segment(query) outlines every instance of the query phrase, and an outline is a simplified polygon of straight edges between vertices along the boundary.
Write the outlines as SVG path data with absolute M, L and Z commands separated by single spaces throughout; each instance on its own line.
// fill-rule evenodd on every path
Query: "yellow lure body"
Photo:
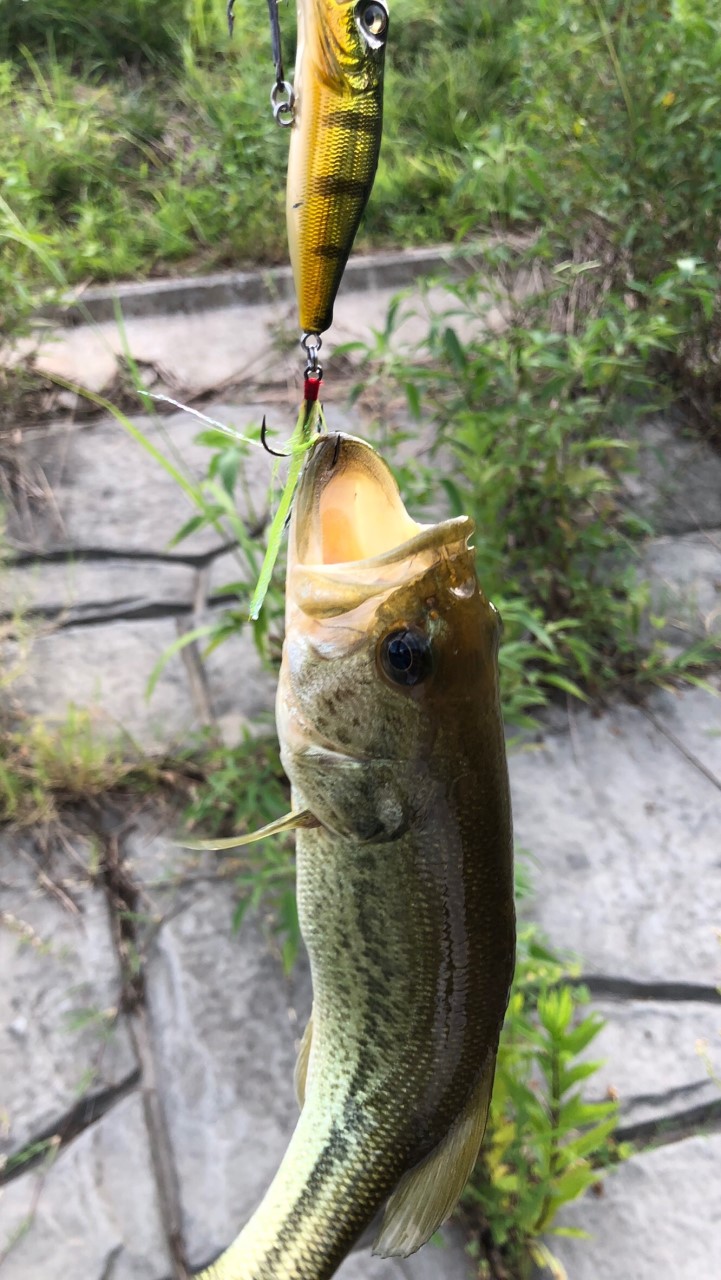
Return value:
M 336 294 L 371 190 L 377 166 L 381 142 L 384 58 L 389 15 L 382 0 L 298 0 L 298 39 L 294 89 L 295 101 L 287 179 L 287 219 L 289 246 L 298 302 L 300 327 L 307 333 L 321 334 L 331 326 Z

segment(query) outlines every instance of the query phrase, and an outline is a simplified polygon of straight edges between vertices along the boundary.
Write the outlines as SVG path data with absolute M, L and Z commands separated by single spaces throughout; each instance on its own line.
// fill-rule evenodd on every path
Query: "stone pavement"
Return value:
M 304 966 L 285 979 L 261 919 L 232 932 L 233 890 L 212 858 L 184 853 L 173 840 L 180 816 L 157 798 L 142 797 L 86 814 L 85 835 L 0 834 L 0 1156 L 0 1280 L 175 1280 L 212 1258 L 246 1220 L 275 1169 L 296 1118 L 292 1064 L 311 998 Z M 721 1075 L 721 703 L 711 691 L 658 692 L 644 706 L 619 705 L 599 716 L 573 709 L 511 752 L 516 841 L 534 860 L 532 911 L 557 947 L 573 950 L 607 1026 L 592 1051 L 607 1060 L 592 1089 L 619 1094 L 622 1131 L 641 1151 L 563 1219 L 592 1233 L 591 1240 L 549 1240 L 575 1280 L 716 1280 L 721 1242 L 721 1089 L 707 1068 Z M 33 613 L 39 631 L 28 648 L 20 637 L 4 643 L 18 674 L 7 696 L 48 720 L 62 720 L 69 702 L 92 708 L 100 731 L 155 751 L 178 748 L 197 727 L 211 722 L 231 738 L 270 707 L 274 690 L 247 638 L 235 637 L 206 660 L 195 646 L 169 661 L 148 703 L 146 681 L 161 652 L 181 630 L 207 618 L 231 552 L 224 534 L 206 530 L 174 548 L 169 541 L 191 510 L 167 474 L 110 419 L 91 423 L 63 422 L 22 432 L 15 502 L 6 521 L 10 563 L 0 575 L 0 614 Z M 659 519 L 660 534 L 646 546 L 645 569 L 671 620 L 668 638 L 721 631 L 721 460 L 660 417 L 645 425 L 642 474 L 629 488 L 629 502 Z M 249 324 L 230 309 L 158 321 L 152 342 L 149 317 L 128 321 L 128 339 L 143 360 L 162 351 L 214 381 L 232 362 L 211 369 L 216 335 L 247 332 Z M 342 1280 L 470 1280 L 473 1272 L 456 1229 L 409 1261 L 384 1262 L 358 1252 L 338 1272 Z M 181 412 L 142 428 L 199 476 L 204 465 L 197 424 Z M 206 412 L 242 430 L 264 412 L 266 392 L 249 386 Z M 252 454 L 247 526 L 261 527 L 267 460 Z M 360 322 L 382 315 L 385 299 L 370 292 L 354 302 Z M 279 394 L 273 425 L 291 427 L 295 391 Z M 332 406 L 332 424 L 359 427 L 340 400 Z M 90 337 L 74 329 L 68 352 L 81 361 Z

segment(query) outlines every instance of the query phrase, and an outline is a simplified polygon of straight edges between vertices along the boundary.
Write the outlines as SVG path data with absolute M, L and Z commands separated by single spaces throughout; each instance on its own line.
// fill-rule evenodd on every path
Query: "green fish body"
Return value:
M 407 1256 L 425 1242 L 452 1211 L 479 1152 L 488 1107 L 498 1042 L 513 971 L 515 945 L 510 804 L 497 676 L 499 617 L 479 589 L 468 541 L 474 527 L 466 517 L 421 527 L 406 514 L 389 470 L 369 446 L 349 436 L 325 436 L 313 448 L 299 486 L 290 536 L 286 636 L 277 703 L 278 731 L 297 818 L 297 878 L 300 925 L 311 964 L 314 1004 L 295 1074 L 303 1111 L 276 1176 L 252 1220 L 202 1280 L 323 1280 L 330 1277 L 379 1210 L 386 1209 L 374 1251 Z

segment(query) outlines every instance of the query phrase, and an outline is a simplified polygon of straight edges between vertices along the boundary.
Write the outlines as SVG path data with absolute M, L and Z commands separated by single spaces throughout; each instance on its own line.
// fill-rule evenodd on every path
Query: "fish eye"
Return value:
M 371 39 L 372 47 L 377 48 L 381 46 L 387 33 L 389 17 L 385 5 L 378 0 L 362 0 L 355 9 L 356 18 L 363 34 Z
M 385 635 L 379 643 L 378 651 L 380 666 L 385 676 L 393 683 L 402 687 L 411 687 L 423 682 L 432 672 L 432 649 L 430 641 L 422 631 L 414 628 L 399 628 Z

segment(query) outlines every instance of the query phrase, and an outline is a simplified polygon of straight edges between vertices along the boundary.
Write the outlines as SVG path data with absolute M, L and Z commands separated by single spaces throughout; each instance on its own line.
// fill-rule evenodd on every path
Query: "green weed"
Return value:
M 98 732 L 92 711 L 69 704 L 63 721 L 50 723 L 39 719 L 23 719 L 0 725 L 0 823 L 7 822 L 17 827 L 48 824 L 56 821 L 63 809 L 122 787 L 144 790 L 170 776 L 165 762 L 146 761 L 127 739 L 109 740 Z
M 622 501 L 622 478 L 634 465 L 634 422 L 664 401 L 665 389 L 649 372 L 649 362 L 674 348 L 679 331 L 662 305 L 670 288 L 678 298 L 686 286 L 683 267 L 664 274 L 646 290 L 647 307 L 635 307 L 611 292 L 596 309 L 560 327 L 558 315 L 568 315 L 577 282 L 602 271 L 598 263 L 556 266 L 550 288 L 520 301 L 509 284 L 496 290 L 477 276 L 448 291 L 448 306 L 427 314 L 427 335 L 418 347 L 404 351 L 394 336 L 410 305 L 400 300 L 391 308 L 386 327 L 365 352 L 364 387 L 370 380 L 405 391 L 411 420 L 408 435 L 423 433 L 428 443 L 423 457 L 395 470 L 402 490 L 421 513 L 436 500 L 440 483 L 452 514 L 469 513 L 475 520 L 479 580 L 504 617 L 505 631 L 500 657 L 504 711 L 515 722 L 557 690 L 573 696 L 599 698 L 615 690 L 671 681 L 719 659 L 719 645 L 702 641 L 673 659 L 658 638 L 647 641 L 642 624 L 648 613 L 649 586 L 639 577 L 637 543 L 651 531 Z M 380 427 L 379 446 L 392 463 L 396 431 Z M 494 265 L 501 283 L 508 271 L 505 250 Z M 505 313 L 503 328 L 492 325 L 491 310 Z
M 60 1144 L 60 1139 L 58 1135 L 28 1144 L 25 1148 L 5 1159 L 0 1171 L 5 1177 L 11 1174 L 15 1174 L 19 1169 L 30 1163 L 36 1163 L 42 1158 L 53 1158 Z
M 669 278 L 662 309 L 678 335 L 662 363 L 701 400 L 716 431 L 721 341 L 717 252 L 721 212 L 717 135 L 721 26 L 716 0 L 695 0 L 695 4 L 648 0 L 641 22 L 613 0 L 521 0 L 458 4 L 442 15 L 428 2 L 396 0 L 389 46 L 384 139 L 380 167 L 359 243 L 408 244 L 478 235 L 491 229 L 545 227 L 556 258 L 595 259 L 604 267 L 575 294 L 573 305 L 582 313 L 610 288 L 642 309 L 661 305 L 659 292 L 647 299 L 647 288 L 682 261 L 690 265 L 694 288 Z M 0 151 L 4 198 L 28 232 L 53 252 L 69 281 L 153 274 L 173 267 L 286 261 L 283 199 L 287 136 L 274 126 L 266 103 L 271 64 L 265 15 L 238 6 L 236 35 L 228 40 L 222 8 L 211 0 L 123 0 L 111 9 L 56 0 L 32 4 L 11 0 L 0 40 L 0 105 L 5 125 Z M 32 297 L 48 280 L 41 263 L 9 236 L 0 252 L 5 335 L 27 321 Z M 285 61 L 292 67 L 296 17 L 291 6 L 282 14 Z
M 488 1128 L 478 1164 L 464 1194 L 461 1217 L 471 1236 L 470 1250 L 484 1280 L 527 1280 L 536 1267 L 549 1268 L 557 1278 L 564 1274 L 542 1237 L 555 1234 L 583 1234 L 553 1226 L 559 1209 L 599 1183 L 606 1169 L 629 1152 L 613 1140 L 619 1108 L 613 1101 L 588 1102 L 580 1089 L 593 1077 L 600 1063 L 589 1060 L 586 1051 L 603 1027 L 603 1018 L 583 1010 L 588 994 L 569 982 L 569 968 L 541 942 L 534 927 L 527 926 L 520 931 L 516 974 L 499 1050 Z

